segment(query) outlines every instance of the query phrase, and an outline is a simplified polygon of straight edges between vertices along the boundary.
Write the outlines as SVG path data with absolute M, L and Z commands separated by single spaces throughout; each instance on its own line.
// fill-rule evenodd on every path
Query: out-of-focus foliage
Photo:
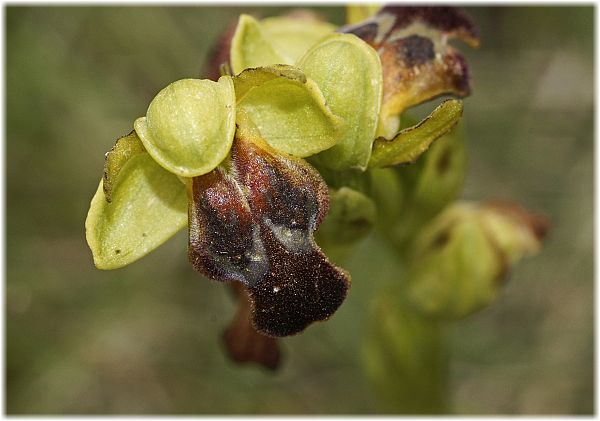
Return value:
M 241 13 L 257 13 L 264 17 L 280 14 L 285 8 L 115 7 L 10 7 L 6 8 L 6 265 L 6 406 L 8 413 L 49 414 L 215 414 L 315 414 L 384 413 L 395 410 L 381 404 L 378 391 L 370 388 L 361 370 L 361 345 L 375 329 L 367 323 L 366 310 L 374 293 L 403 281 L 394 251 L 387 249 L 378 234 L 371 234 L 342 261 L 354 279 L 346 302 L 330 320 L 282 343 L 282 370 L 273 374 L 256 367 L 240 367 L 226 359 L 220 336 L 235 314 L 234 303 L 224 287 L 199 276 L 187 262 L 185 232 L 141 261 L 113 273 L 95 269 L 82 231 L 85 215 L 104 164 L 101 157 L 146 109 L 153 97 L 173 80 L 201 77 L 204 60 L 221 31 Z M 593 7 L 511 8 L 468 8 L 481 29 L 483 46 L 478 50 L 463 49 L 473 73 L 473 95 L 463 102 L 468 163 L 464 199 L 506 198 L 549 215 L 553 228 L 541 255 L 519 264 L 493 306 L 452 326 L 450 345 L 451 363 L 448 384 L 452 411 L 464 414 L 591 414 L 593 407 Z M 343 8 L 316 8 L 337 25 L 344 22 Z M 433 111 L 433 101 L 410 112 L 417 121 Z M 394 189 L 401 190 L 386 170 L 380 170 Z M 432 155 L 440 140 L 423 157 Z

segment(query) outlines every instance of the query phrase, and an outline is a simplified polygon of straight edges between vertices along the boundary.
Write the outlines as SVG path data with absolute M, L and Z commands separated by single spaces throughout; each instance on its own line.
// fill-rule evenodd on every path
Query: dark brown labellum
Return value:
M 189 258 L 195 268 L 212 279 L 223 281 L 239 281 L 247 287 L 252 306 L 252 323 L 259 332 L 272 336 L 285 336 L 300 332 L 311 323 L 329 318 L 344 300 L 350 281 L 348 273 L 330 263 L 315 243 L 312 235 L 326 214 L 328 207 L 328 189 L 320 175 L 308 164 L 300 159 L 281 155 L 262 142 L 236 138 L 232 147 L 230 163 L 192 181 L 189 216 L 190 239 Z

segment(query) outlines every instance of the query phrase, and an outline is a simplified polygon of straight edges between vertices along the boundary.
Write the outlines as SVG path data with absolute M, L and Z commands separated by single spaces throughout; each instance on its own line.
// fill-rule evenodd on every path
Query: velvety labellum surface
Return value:
M 238 305 L 235 317 L 223 334 L 223 339 L 230 358 L 239 363 L 254 362 L 272 370 L 277 369 L 281 360 L 281 352 L 278 345 L 278 339 L 260 334 L 252 327 L 250 319 L 252 312 L 252 306 L 247 287 L 240 283 L 232 283 L 230 286 L 237 298 Z
M 204 176 L 194 178 L 191 185 L 189 258 L 195 268 L 210 278 L 222 281 L 239 281 L 247 287 L 252 306 L 252 323 L 259 332 L 271 336 L 285 336 L 300 332 L 311 323 L 329 318 L 343 301 L 350 283 L 349 275 L 329 262 L 314 241 L 313 234 L 327 212 L 328 204 L 327 187 L 316 171 L 304 161 L 293 157 L 280 155 L 265 143 L 236 138 L 232 149 L 230 162 Z

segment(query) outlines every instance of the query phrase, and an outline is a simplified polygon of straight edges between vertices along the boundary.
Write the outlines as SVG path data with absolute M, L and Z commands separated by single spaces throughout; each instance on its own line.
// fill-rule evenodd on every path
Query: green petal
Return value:
M 247 91 L 237 106 L 238 112 L 238 124 L 243 131 L 244 119 L 249 118 L 259 131 L 261 136 L 276 150 L 299 157 L 307 157 L 331 147 L 338 141 L 343 125 L 342 120 L 331 112 L 327 106 L 324 97 L 316 83 L 310 79 L 300 80 L 283 77 L 275 77 Z M 253 73 L 257 79 L 268 78 L 258 72 Z
M 393 139 L 389 140 L 382 137 L 378 138 L 374 143 L 371 158 L 369 162 L 369 167 L 374 168 L 402 164 L 412 163 L 422 154 L 426 151 L 433 142 L 448 132 L 455 126 L 462 116 L 463 106 L 462 101 L 456 100 L 447 100 L 441 104 L 426 118 L 416 125 L 400 131 Z
M 134 130 L 131 133 L 118 139 L 115 145 L 105 156 L 105 160 L 103 180 L 103 188 L 106 199 L 108 202 L 112 202 L 112 193 L 113 187 L 122 168 L 130 158 L 138 154 L 146 152 L 144 147 Z
M 346 128 L 338 144 L 318 157 L 319 161 L 325 165 L 337 170 L 353 168 L 362 170 L 366 169 L 377 127 L 382 93 L 382 74 L 380 61 L 376 51 L 354 35 L 344 34 L 333 34 L 310 49 L 298 64 L 308 77 L 313 79 L 321 89 L 332 112 L 343 118 L 347 124 Z
M 204 174 L 214 169 L 227 155 L 231 146 L 235 129 L 235 93 L 231 77 L 223 76 L 216 82 L 207 80 L 185 79 L 174 82 L 165 88 L 154 98 L 149 107 L 146 116 L 135 121 L 134 126 L 147 151 L 162 167 L 175 174 L 184 177 L 192 177 Z
M 293 62 L 287 60 L 278 53 L 268 38 L 268 35 L 264 33 L 258 21 L 249 15 L 242 14 L 239 19 L 235 34 L 231 43 L 230 56 L 230 60 L 233 72 L 237 74 L 248 68 L 264 66 L 274 64 L 293 64 Z
M 273 17 L 261 20 L 260 22 L 263 32 L 270 41 L 275 50 L 283 57 L 286 63 L 293 64 L 305 54 L 307 50 L 324 37 L 334 32 L 337 27 L 329 23 L 313 19 L 306 18 L 284 17 Z
M 127 161 L 121 170 L 117 182 L 113 187 L 112 202 L 108 203 L 104 197 L 102 180 L 93 199 L 85 222 L 86 238 L 92 252 L 95 265 L 100 269 L 115 269 L 126 265 L 147 254 L 160 245 L 187 224 L 187 200 L 186 189 L 179 179 L 159 166 L 148 154 L 138 154 Z

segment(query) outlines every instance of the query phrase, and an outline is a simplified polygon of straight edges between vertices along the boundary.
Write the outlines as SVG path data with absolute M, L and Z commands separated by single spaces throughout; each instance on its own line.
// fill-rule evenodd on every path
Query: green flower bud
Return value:
M 406 295 L 408 300 L 424 313 L 431 316 L 456 319 L 467 316 L 490 304 L 496 296 L 503 279 L 510 266 L 522 257 L 536 253 L 539 249 L 546 225 L 546 218 L 528 212 L 514 204 L 476 204 L 461 202 L 450 206 L 430 223 L 416 240 L 407 275 Z
M 346 249 L 351 247 L 358 241 L 365 237 L 370 231 L 374 224 L 376 217 L 376 207 L 374 202 L 368 197 L 360 192 L 348 187 L 343 187 L 336 190 L 330 189 L 330 195 L 329 212 L 316 235 L 317 243 L 329 252 L 332 249 L 341 248 Z

